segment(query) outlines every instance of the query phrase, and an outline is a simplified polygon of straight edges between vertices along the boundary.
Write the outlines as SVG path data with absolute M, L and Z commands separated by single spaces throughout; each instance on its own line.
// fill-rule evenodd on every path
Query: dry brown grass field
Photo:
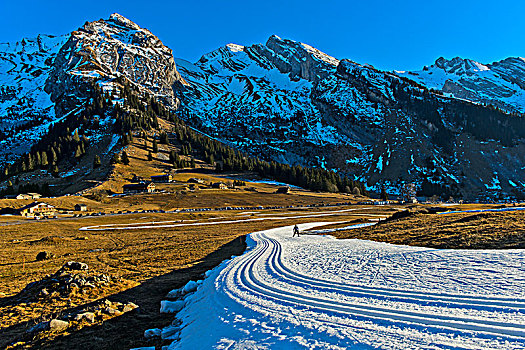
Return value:
M 347 231 L 337 231 L 332 234 L 338 238 L 347 238 L 364 239 L 403 245 L 409 245 L 445 249 L 525 249 L 525 211 L 466 213 L 444 214 L 427 214 L 416 211 L 407 217 L 383 221 L 376 225 Z M 341 225 L 333 225 L 330 227 L 341 227 Z M 474 208 L 474 206 L 462 206 L 468 208 Z

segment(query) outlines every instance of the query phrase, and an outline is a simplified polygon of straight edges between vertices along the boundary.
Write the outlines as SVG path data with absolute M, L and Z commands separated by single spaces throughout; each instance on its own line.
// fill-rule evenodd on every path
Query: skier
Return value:
M 295 237 L 296 234 L 299 238 L 300 235 L 299 234 L 299 229 L 297 225 L 295 225 L 293 229 L 293 236 L 291 237 Z

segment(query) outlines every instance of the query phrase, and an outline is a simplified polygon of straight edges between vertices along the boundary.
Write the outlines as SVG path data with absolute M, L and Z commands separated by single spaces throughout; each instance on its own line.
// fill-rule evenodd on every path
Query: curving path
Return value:
M 257 217 L 253 218 L 204 222 L 200 222 L 182 223 L 182 220 L 157 221 L 122 224 L 108 224 L 88 226 L 79 228 L 80 231 L 105 231 L 126 230 L 149 229 L 169 228 L 191 226 L 202 226 L 228 224 L 232 224 L 261 221 L 282 220 L 320 217 L 335 216 L 348 213 L 353 216 L 377 217 L 384 218 L 384 215 L 374 214 L 353 213 L 351 212 L 369 210 L 375 208 L 355 208 L 351 209 L 335 210 L 330 211 L 297 213 L 293 214 L 289 213 L 284 215 L 279 215 L 275 213 L 269 214 L 258 214 L 261 215 L 273 215 L 271 216 Z
M 525 277 L 525 254 L 524 250 L 510 251 L 463 251 L 426 249 L 355 240 L 337 240 L 330 237 L 312 236 L 291 237 L 291 226 L 251 234 L 249 238 L 250 249 L 243 255 L 214 270 L 195 293 L 187 297 L 186 306 L 178 315 L 183 324 L 179 342 L 175 342 L 169 347 L 175 349 L 208 348 L 235 349 L 287 348 L 316 348 L 320 349 L 365 348 L 405 349 L 409 348 L 498 349 L 525 349 Z M 313 227 L 320 224 L 303 224 L 301 229 Z

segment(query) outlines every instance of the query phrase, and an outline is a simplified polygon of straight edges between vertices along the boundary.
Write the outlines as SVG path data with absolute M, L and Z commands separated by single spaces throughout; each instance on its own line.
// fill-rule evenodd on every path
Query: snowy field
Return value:
M 348 348 L 365 349 L 377 348 L 390 349 L 525 349 L 525 250 L 442 250 L 402 246 L 359 240 L 337 240 L 331 237 L 308 235 L 291 238 L 291 226 L 251 234 L 248 239 L 249 248 L 246 253 L 223 264 L 211 271 L 196 291 L 185 296 L 185 306 L 176 316 L 182 323 L 179 333 L 171 339 L 181 338 L 170 345 L 170 349 L 344 349 Z M 300 229 L 312 228 L 317 224 L 303 224 Z

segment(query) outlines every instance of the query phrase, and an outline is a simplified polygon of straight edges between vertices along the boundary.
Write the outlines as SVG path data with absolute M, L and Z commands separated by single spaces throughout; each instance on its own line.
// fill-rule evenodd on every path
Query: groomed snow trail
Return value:
M 484 251 L 478 250 L 442 250 L 402 246 L 359 240 L 338 240 L 332 237 L 308 235 L 292 238 L 292 227 L 286 227 L 253 233 L 248 238 L 249 247 L 246 253 L 227 262 L 212 271 L 196 292 L 186 297 L 186 305 L 177 316 L 182 322 L 180 340 L 171 344 L 170 349 L 290 349 L 303 348 L 318 349 L 373 348 L 398 349 L 525 349 L 525 250 Z M 316 223 L 299 225 L 302 230 L 320 225 Z

